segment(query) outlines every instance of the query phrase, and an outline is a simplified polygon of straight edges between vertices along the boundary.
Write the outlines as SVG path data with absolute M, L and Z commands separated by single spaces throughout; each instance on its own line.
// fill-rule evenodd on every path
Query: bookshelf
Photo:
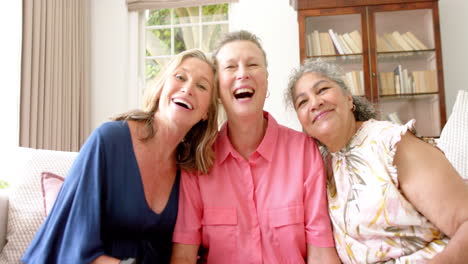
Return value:
M 345 81 L 353 94 L 364 96 L 376 105 L 382 119 L 405 122 L 416 118 L 416 129 L 421 136 L 438 137 L 446 121 L 443 75 L 437 0 L 413 1 L 403 0 L 337 0 L 333 1 L 319 0 L 291 0 L 291 4 L 298 10 L 300 53 L 301 62 L 305 59 L 320 59 L 334 62 L 340 65 L 346 73 Z

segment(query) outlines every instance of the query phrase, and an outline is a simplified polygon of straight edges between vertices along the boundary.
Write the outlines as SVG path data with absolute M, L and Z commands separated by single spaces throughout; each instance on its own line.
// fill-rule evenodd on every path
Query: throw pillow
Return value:
M 64 181 L 64 177 L 59 176 L 50 172 L 43 172 L 42 175 L 41 179 L 42 193 L 44 208 L 44 212 L 46 216 L 48 215 L 56 199 L 62 185 Z
M 468 132 L 468 90 L 460 90 L 457 95 L 456 101 L 451 114 L 441 133 L 438 145 L 444 152 L 447 158 L 464 179 L 468 179 L 468 138 L 466 135 Z
M 18 148 L 15 152 L 10 155 L 11 159 L 17 161 L 16 167 L 13 171 L 15 175 L 12 176 L 15 180 L 12 184 L 9 194 L 9 202 L 7 232 L 7 242 L 0 255 L 0 264 L 12 264 L 21 263 L 20 259 L 29 245 L 35 234 L 45 218 L 41 188 L 41 173 L 45 171 L 52 171 L 60 175 L 66 175 L 73 162 L 77 155 L 77 152 L 66 152 L 46 150 L 39 150 L 27 148 Z

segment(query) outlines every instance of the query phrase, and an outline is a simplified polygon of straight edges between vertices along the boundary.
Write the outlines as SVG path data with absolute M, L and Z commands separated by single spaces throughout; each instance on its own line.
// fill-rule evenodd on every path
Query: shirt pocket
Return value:
M 281 263 L 305 263 L 304 260 L 306 256 L 306 242 L 305 237 L 304 214 L 304 207 L 301 205 L 297 205 L 280 208 L 269 209 L 269 220 L 273 243 L 278 256 L 282 261 Z
M 238 222 L 236 208 L 205 208 L 202 223 L 202 246 L 208 248 L 208 261 L 212 263 L 237 263 L 236 255 L 237 251 Z

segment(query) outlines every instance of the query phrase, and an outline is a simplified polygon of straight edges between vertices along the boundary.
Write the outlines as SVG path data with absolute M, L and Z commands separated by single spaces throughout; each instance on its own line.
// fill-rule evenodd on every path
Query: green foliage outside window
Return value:
M 146 57 L 166 56 L 166 59 L 154 58 L 150 58 L 146 59 L 146 80 L 148 81 L 154 78 L 160 70 L 169 55 L 170 56 L 190 48 L 199 48 L 210 50 L 213 46 L 216 40 L 227 30 L 227 26 L 217 25 L 202 25 L 202 36 L 199 36 L 200 24 L 199 11 L 199 7 L 191 7 L 187 8 L 177 8 L 173 9 L 173 15 L 170 9 L 150 10 L 146 22 L 147 27 L 158 26 L 158 28 L 147 29 L 146 36 L 147 36 L 146 45 Z M 221 21 L 228 21 L 228 4 L 220 4 L 218 5 L 209 5 L 201 7 L 201 23 Z M 171 36 L 171 24 L 173 24 L 173 30 L 174 36 Z M 200 37 L 203 43 L 200 48 Z M 171 44 L 173 44 L 173 51 L 171 51 Z M 191 23 L 193 26 L 186 26 Z
M 9 186 L 8 182 L 7 182 L 4 180 L 0 180 L 0 189 L 7 189 Z

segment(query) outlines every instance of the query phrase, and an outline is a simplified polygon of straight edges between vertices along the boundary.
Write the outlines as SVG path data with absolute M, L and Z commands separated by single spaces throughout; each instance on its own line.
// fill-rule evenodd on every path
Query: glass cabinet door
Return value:
M 441 100 L 439 90 L 437 55 L 435 45 L 433 12 L 431 8 L 423 9 L 404 10 L 390 11 L 371 9 L 370 13 L 375 27 L 375 50 L 376 78 L 377 94 L 373 100 L 377 99 L 381 118 L 400 123 L 405 123 L 412 119 L 416 119 L 416 129 L 419 135 L 439 137 L 441 130 Z
M 320 13 L 320 9 L 316 13 L 305 14 L 304 19 L 304 34 L 302 38 L 303 43 L 302 47 L 301 58 L 306 59 L 319 59 L 334 62 L 341 66 L 345 72 L 345 81 L 351 92 L 355 95 L 366 96 L 366 87 L 369 81 L 365 73 L 365 68 L 369 64 L 363 63 L 367 57 L 367 47 L 363 40 L 363 35 L 367 36 L 367 32 L 363 32 L 363 9 L 357 8 L 344 8 L 335 10 L 335 12 Z

